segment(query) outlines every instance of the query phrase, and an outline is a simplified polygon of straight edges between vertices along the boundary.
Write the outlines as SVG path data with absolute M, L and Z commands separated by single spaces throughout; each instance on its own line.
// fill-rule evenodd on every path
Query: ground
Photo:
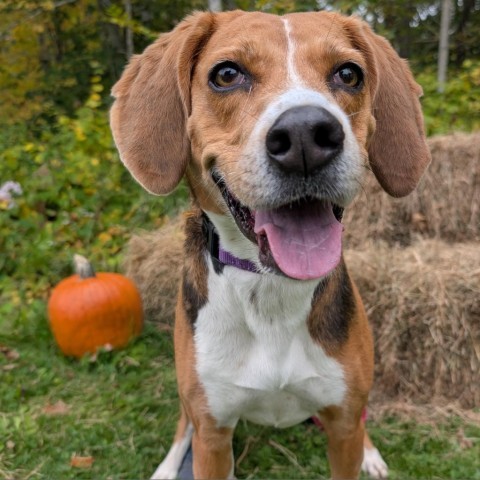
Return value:
M 58 350 L 51 335 L 42 302 L 36 302 L 30 310 L 14 320 L 0 319 L 0 372 L 2 387 L 0 391 L 0 478 L 10 479 L 61 478 L 104 478 L 119 479 L 148 478 L 167 451 L 173 435 L 178 411 L 173 362 L 172 331 L 148 323 L 143 334 L 123 351 L 100 353 L 95 360 L 85 358 L 80 361 L 65 358 Z M 480 423 L 455 414 L 410 419 L 402 412 L 377 415 L 372 411 L 368 429 L 391 469 L 391 478 L 480 479 Z M 259 427 L 244 423 L 236 431 L 234 446 L 237 463 L 237 478 L 328 478 L 328 468 L 325 455 L 325 436 L 313 425 L 304 424 L 284 430 Z

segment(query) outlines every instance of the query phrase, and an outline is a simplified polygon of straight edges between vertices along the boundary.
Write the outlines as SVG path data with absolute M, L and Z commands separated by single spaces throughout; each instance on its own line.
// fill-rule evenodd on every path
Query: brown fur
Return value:
M 197 52 L 213 28 L 214 17 L 210 14 L 198 14 L 188 18 L 172 32 L 163 35 L 141 55 L 134 56 L 121 78 L 112 89 L 112 93 L 116 100 L 111 110 L 111 125 L 121 157 L 127 167 L 139 182 L 152 193 L 161 194 L 169 193 L 180 181 L 190 157 L 190 145 L 186 133 L 185 123 L 190 110 L 190 78 Z
M 366 432 L 364 423 L 361 418 L 361 410 L 335 407 L 331 407 L 323 410 L 319 415 L 326 432 L 328 440 L 327 452 L 331 468 L 331 478 L 347 479 L 356 478 L 360 469 L 363 453 L 363 447 L 369 444 L 371 445 L 371 441 Z

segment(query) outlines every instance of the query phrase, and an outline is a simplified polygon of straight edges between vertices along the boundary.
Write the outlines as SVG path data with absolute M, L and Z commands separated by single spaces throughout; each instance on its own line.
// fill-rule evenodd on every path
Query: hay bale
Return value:
M 182 218 L 178 218 L 157 231 L 149 232 L 140 232 L 132 237 L 127 245 L 123 267 L 127 276 L 133 279 L 139 289 L 142 298 L 146 319 L 160 324 L 164 323 L 173 324 L 174 313 L 182 264 L 184 235 Z
M 373 327 L 376 346 L 376 372 L 375 391 L 388 399 L 406 399 L 422 402 L 456 401 L 463 408 L 471 408 L 480 403 L 480 254 L 478 242 L 452 245 L 436 240 L 423 240 L 407 248 L 391 248 L 385 244 L 371 243 L 360 251 L 346 251 L 346 258 L 348 267 L 359 288 Z
M 451 135 L 430 138 L 428 142 L 432 155 L 432 162 L 423 177 L 417 189 L 408 197 L 401 199 L 393 199 L 381 190 L 372 173 L 368 173 L 363 190 L 354 203 L 345 212 L 345 246 L 351 248 L 357 248 L 372 239 L 384 241 L 391 245 L 409 245 L 419 236 L 427 238 L 440 238 L 450 242 L 461 241 L 480 241 L 480 131 L 472 134 L 459 133 Z
M 478 243 L 450 244 L 436 240 L 420 240 L 409 248 L 391 247 L 384 243 L 372 242 L 360 250 L 347 250 L 345 254 L 348 267 L 359 288 L 373 327 L 376 346 L 376 375 L 374 396 L 378 399 L 436 403 L 452 400 L 465 409 L 480 404 L 480 287 L 480 256 Z M 148 319 L 160 324 L 172 324 L 182 259 L 183 235 L 178 222 L 164 230 L 134 236 L 130 243 L 126 262 L 127 274 L 135 280 L 140 289 Z

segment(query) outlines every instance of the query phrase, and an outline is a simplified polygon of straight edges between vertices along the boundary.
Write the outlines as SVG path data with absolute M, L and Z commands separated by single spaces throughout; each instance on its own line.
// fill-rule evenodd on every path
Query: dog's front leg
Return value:
M 217 420 L 210 411 L 204 388 L 199 379 L 196 364 L 196 354 L 189 310 L 192 311 L 192 298 L 187 300 L 189 308 L 185 308 L 184 293 L 182 289 L 178 302 L 175 326 L 175 357 L 178 387 L 181 403 L 186 416 L 193 427 L 192 447 L 193 461 L 193 474 L 195 479 L 225 479 L 234 478 L 234 466 L 232 446 L 233 428 L 225 427 L 219 427 Z
M 358 478 L 363 460 L 365 427 L 360 413 L 354 417 L 353 415 L 349 414 L 338 408 L 331 408 L 328 413 L 320 415 L 321 420 L 326 432 L 328 441 L 328 456 L 331 472 L 331 478 L 334 480 L 350 480 Z
M 193 473 L 195 479 L 234 479 L 234 463 L 232 445 L 233 430 L 229 428 L 218 428 L 211 421 L 205 422 L 200 421 L 196 426 L 193 436 L 192 446 L 193 454 Z

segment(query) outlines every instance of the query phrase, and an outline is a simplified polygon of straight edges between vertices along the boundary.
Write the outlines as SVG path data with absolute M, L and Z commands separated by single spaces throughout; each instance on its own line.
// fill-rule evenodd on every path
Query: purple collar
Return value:
M 250 261 L 245 259 L 241 259 L 236 257 L 231 253 L 226 251 L 219 245 L 218 259 L 222 264 L 227 265 L 233 266 L 240 269 L 256 273 L 259 273 L 255 265 Z
M 203 219 L 202 229 L 206 238 L 207 248 L 212 258 L 213 263 L 221 266 L 226 265 L 233 266 L 242 270 L 256 273 L 260 273 L 254 263 L 248 260 L 239 258 L 235 256 L 221 247 L 219 237 L 213 224 L 204 212 Z

